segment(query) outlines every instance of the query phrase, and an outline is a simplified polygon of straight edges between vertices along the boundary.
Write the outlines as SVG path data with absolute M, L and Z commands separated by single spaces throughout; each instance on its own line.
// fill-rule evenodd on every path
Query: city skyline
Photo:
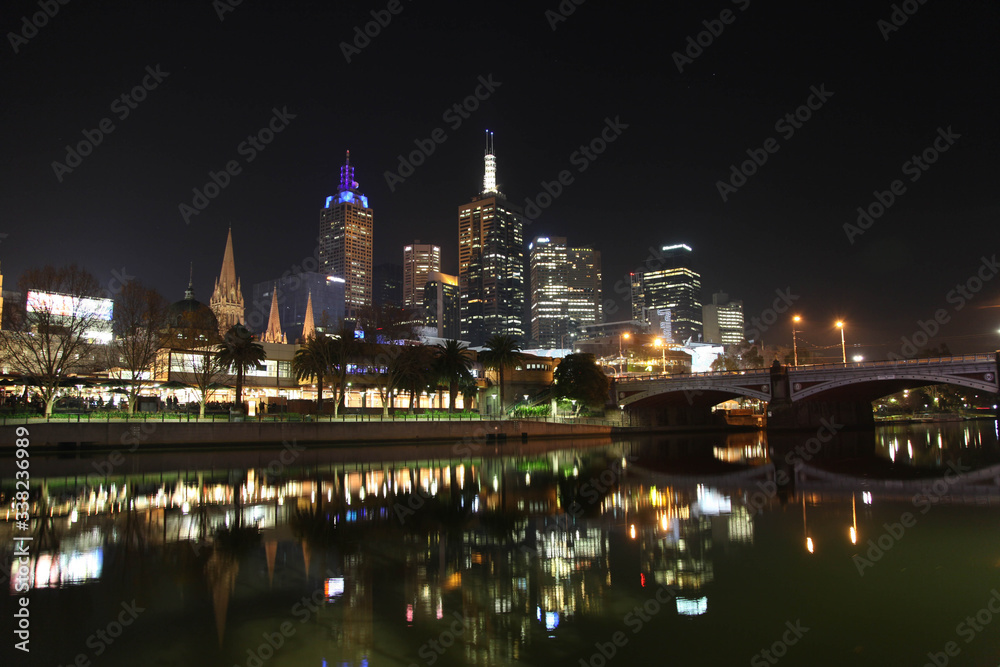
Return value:
M 315 255 L 316 210 L 335 187 L 344 150 L 351 150 L 365 192 L 379 214 L 373 262 L 397 261 L 400 246 L 416 236 L 442 247 L 442 272 L 458 274 L 453 207 L 479 190 L 483 131 L 495 130 L 499 188 L 530 217 L 523 236 L 568 236 L 603 253 L 607 321 L 628 319 L 628 275 L 666 243 L 687 242 L 706 259 L 701 271 L 705 294 L 724 289 L 743 302 L 748 328 L 787 293 L 818 344 L 840 343 L 834 321 L 844 319 L 848 344 L 861 340 L 887 355 L 933 320 L 940 323 L 934 341 L 955 350 L 996 348 L 998 290 L 988 237 L 997 207 L 990 196 L 998 134 L 993 106 L 979 91 L 981 82 L 997 79 L 992 36 L 1000 20 L 995 6 L 926 6 L 893 22 L 891 4 L 834 15 L 821 8 L 780 8 L 742 2 L 671 9 L 663 28 L 636 21 L 627 30 L 606 32 L 623 10 L 584 3 L 564 17 L 556 6 L 527 13 L 510 8 L 472 8 L 461 16 L 408 4 L 361 47 L 343 49 L 382 7 L 291 3 L 277 11 L 242 4 L 220 14 L 215 7 L 160 3 L 137 8 L 121 2 L 85 9 L 67 5 L 32 37 L 6 42 L 7 65 L 0 76 L 13 103 L 2 112 L 8 148 L 2 202 L 9 221 L 0 244 L 0 262 L 9 290 L 31 266 L 80 262 L 106 284 L 125 274 L 156 286 L 170 302 L 181 298 L 193 261 L 196 293 L 208 300 L 226 230 L 233 226 L 240 279 L 246 286 L 272 279 Z M 765 341 L 791 343 L 790 317 L 783 314 L 763 333 Z M 17 34 L 37 3 L 15 3 L 6 26 Z M 260 53 L 249 36 L 266 32 L 276 40 L 275 53 Z M 331 74 L 321 77 L 300 62 L 324 63 Z M 584 48 L 597 33 L 608 38 L 600 49 Z M 93 136 L 89 155 L 68 153 Z M 336 104 L 349 90 L 364 90 L 348 104 Z M 500 47 L 481 48 L 484 33 Z M 465 49 L 471 56 L 455 63 L 453 53 Z M 177 49 L 177 33 L 191 48 Z

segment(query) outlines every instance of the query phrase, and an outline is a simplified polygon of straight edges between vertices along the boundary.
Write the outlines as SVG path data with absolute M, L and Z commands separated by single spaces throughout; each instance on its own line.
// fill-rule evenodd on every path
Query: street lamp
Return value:
M 656 338 L 655 341 L 655 345 L 661 348 L 662 371 L 665 375 L 665 344 L 663 338 Z
M 622 360 L 620 364 L 620 373 L 624 372 L 622 369 L 624 365 L 624 360 L 622 344 L 623 339 L 630 339 L 630 332 L 623 332 L 620 334 L 619 345 L 619 355 Z
M 801 321 L 801 317 L 799 315 L 795 315 L 792 319 L 793 347 L 793 365 L 797 367 L 797 350 L 796 333 L 795 324 Z
M 842 354 L 843 362 L 846 366 L 846 348 L 844 334 L 844 321 L 837 321 L 836 325 L 840 330 L 842 346 Z

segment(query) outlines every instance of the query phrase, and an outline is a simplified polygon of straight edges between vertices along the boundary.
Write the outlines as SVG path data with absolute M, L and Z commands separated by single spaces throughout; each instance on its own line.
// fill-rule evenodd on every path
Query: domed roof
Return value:
M 179 330 L 182 336 L 187 337 L 185 330 L 192 330 L 196 338 L 201 338 L 196 334 L 203 331 L 210 338 L 218 335 L 219 325 L 216 317 L 210 307 L 196 300 L 193 293 L 193 286 L 189 283 L 184 299 L 172 304 L 168 307 L 168 327 Z

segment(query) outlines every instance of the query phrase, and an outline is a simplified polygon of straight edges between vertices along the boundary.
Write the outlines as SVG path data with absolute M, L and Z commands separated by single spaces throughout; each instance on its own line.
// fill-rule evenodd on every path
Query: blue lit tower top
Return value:
M 366 196 L 360 193 L 358 182 L 354 180 L 354 168 L 350 163 L 350 151 L 346 151 L 346 157 L 344 165 L 340 169 L 340 180 L 338 194 L 334 196 L 327 197 L 325 208 L 329 208 L 333 201 L 342 202 L 360 203 L 363 208 L 368 208 L 368 200 Z

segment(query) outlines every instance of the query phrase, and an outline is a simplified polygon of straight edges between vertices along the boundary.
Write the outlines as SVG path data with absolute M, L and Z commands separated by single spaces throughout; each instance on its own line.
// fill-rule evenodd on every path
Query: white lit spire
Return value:
M 494 154 L 493 135 L 492 131 L 486 130 L 487 136 L 487 142 L 484 160 L 485 162 L 485 169 L 483 185 L 483 194 L 497 193 L 496 178 L 496 159 Z

